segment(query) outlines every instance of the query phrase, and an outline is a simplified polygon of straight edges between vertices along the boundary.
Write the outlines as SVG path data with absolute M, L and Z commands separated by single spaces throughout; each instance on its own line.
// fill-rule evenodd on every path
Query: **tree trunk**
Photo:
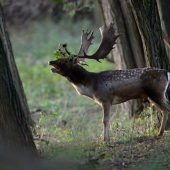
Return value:
M 169 20 L 170 6 L 166 4 L 169 4 L 169 0 L 165 0 L 161 1 L 160 0 L 156 0 L 157 2 L 158 8 L 161 24 L 161 26 L 163 31 L 163 35 L 170 43 L 170 24 Z M 170 47 L 165 43 L 164 42 L 166 50 L 169 62 L 170 62 Z M 165 129 L 169 129 L 170 125 L 170 117 L 167 122 L 167 124 L 165 128 Z M 167 97 L 170 101 L 170 91 L 168 91 L 167 96 Z
M 141 40 L 136 23 L 135 21 L 128 1 L 116 0 L 98 0 L 99 4 L 100 5 L 105 23 L 107 25 L 111 22 L 115 22 L 115 24 L 117 28 L 119 33 L 124 33 L 124 35 L 120 37 L 117 41 L 117 44 L 115 49 L 111 52 L 114 57 L 114 61 L 116 66 L 116 69 L 125 69 L 123 70 L 139 67 L 144 67 L 145 65 L 145 61 L 142 46 Z M 121 104 L 121 107 L 122 111 L 128 113 L 130 118 L 133 114 L 135 110 L 141 106 L 141 100 L 132 100 Z
M 12 53 L 12 48 L 8 33 L 6 27 L 5 20 L 1 4 L 0 5 L 0 38 L 3 42 L 3 47 L 8 60 L 9 66 L 9 68 L 11 72 L 16 89 L 23 109 L 23 111 L 26 116 L 27 121 L 30 123 L 32 122 L 31 119 L 29 110 L 26 98 L 22 84 L 16 65 L 14 58 L 13 51 Z
M 170 72 L 170 67 L 168 58 L 166 52 L 163 39 L 162 36 L 162 30 L 158 11 L 157 7 L 156 0 L 144 0 L 140 2 L 133 0 L 129 0 L 131 5 L 134 16 L 141 36 L 144 49 L 146 63 L 148 67 L 155 67 L 165 69 Z M 158 122 L 158 126 L 160 126 L 160 121 L 162 116 L 160 112 L 158 110 L 157 112 Z
M 160 18 L 161 22 L 161 26 L 163 31 L 169 42 L 170 42 L 170 24 L 169 20 L 170 6 L 166 4 L 169 4 L 169 0 L 162 0 L 164 1 L 157 0 L 157 2 Z M 170 62 L 170 49 L 166 43 L 165 45 L 166 49 L 169 60 Z
M 36 150 L 35 145 L 33 141 L 32 135 L 28 125 L 26 119 L 16 88 L 14 83 L 10 69 L 5 51 L 3 47 L 4 47 L 2 40 L 0 38 L 0 91 L 0 142 L 2 147 L 2 144 L 11 148 L 20 146 L 20 147 L 28 149 L 30 152 L 35 154 Z
M 4 28 L 5 24 L 5 23 L 2 11 L 1 4 L 0 5 L 0 23 L 1 27 L 0 32 L 0 140 L 1 146 L 6 146 L 4 147 L 12 148 L 16 147 L 21 149 L 22 150 L 28 150 L 32 155 L 36 155 L 37 151 L 35 146 L 31 132 L 27 123 L 27 120 L 25 114 L 25 108 L 21 102 L 20 96 L 21 94 L 20 90 L 18 89 L 21 82 L 20 81 L 17 85 L 16 81 L 19 76 L 16 68 L 17 67 L 13 68 L 15 64 L 12 53 L 11 52 L 10 43 L 9 39 L 5 39 L 8 38 L 6 28 Z M 9 64 L 9 57 L 10 55 L 11 64 Z M 14 77 L 12 76 L 17 73 Z M 12 66 L 13 70 L 9 68 L 11 68 Z
M 169 14 L 170 10 L 169 0 L 165 0 L 161 1 L 160 0 L 156 0 L 157 2 L 158 7 L 159 11 L 160 18 L 161 20 L 161 25 L 164 33 L 165 32 L 167 36 L 168 34 L 169 39 L 170 37 L 170 21 L 169 23 L 170 18 Z
M 142 4 L 142 2 L 135 1 L 133 0 L 129 0 L 131 3 L 132 10 L 141 36 L 144 49 L 146 63 L 148 67 L 154 67 L 161 68 L 165 69 L 169 71 L 170 67 L 165 48 L 164 43 L 162 36 L 162 30 L 156 2 L 155 0 L 144 0 Z

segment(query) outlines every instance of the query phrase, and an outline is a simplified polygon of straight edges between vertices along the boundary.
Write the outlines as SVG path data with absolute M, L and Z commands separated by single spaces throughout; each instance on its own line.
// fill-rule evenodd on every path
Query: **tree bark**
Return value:
M 11 148 L 15 147 L 19 147 L 28 149 L 30 152 L 35 154 L 36 152 L 35 144 L 34 144 L 31 132 L 27 123 L 25 115 L 16 89 L 10 69 L 5 51 L 3 47 L 3 43 L 1 39 L 0 40 L 0 91 L 0 142 L 2 147 L 2 144 Z
M 157 2 L 160 18 L 161 22 L 161 26 L 164 34 L 167 38 L 170 43 L 170 24 L 169 20 L 170 6 L 166 4 L 169 4 L 169 1 L 167 0 L 162 0 L 164 1 L 157 0 Z M 170 49 L 166 43 L 165 44 L 166 50 L 169 60 L 170 62 Z
M 0 140 L 1 146 L 4 146 L 8 148 L 21 148 L 19 149 L 25 152 L 27 149 L 31 155 L 37 155 L 37 151 L 34 143 L 32 135 L 27 122 L 27 118 L 25 115 L 25 108 L 21 102 L 21 95 L 23 95 L 19 89 L 20 86 L 21 88 L 21 80 L 18 84 L 17 81 L 18 77 L 19 78 L 18 74 L 12 53 L 12 48 L 11 50 L 10 42 L 7 35 L 7 31 L 5 25 L 4 17 L 2 12 L 1 3 L 0 5 L 0 40 Z M 9 60 L 12 60 L 9 65 Z
M 167 0 L 159 1 L 161 0 L 156 0 L 158 7 L 159 14 L 161 23 L 161 25 L 163 32 L 163 37 L 167 38 L 167 39 L 170 43 L 170 24 L 169 19 L 170 19 L 169 15 L 170 11 L 170 6 L 166 4 L 169 4 L 169 1 Z M 170 64 L 170 47 L 165 43 L 164 42 L 166 50 L 169 62 Z M 167 124 L 165 128 L 165 129 L 169 129 L 170 125 L 170 117 L 167 122 Z M 167 96 L 167 97 L 170 101 L 170 91 L 168 91 Z M 159 117 L 161 116 L 159 115 L 158 115 Z
M 146 63 L 148 67 L 154 67 L 166 69 L 168 72 L 170 69 L 170 67 L 165 48 L 164 43 L 162 36 L 162 30 L 156 2 L 155 0 L 143 0 L 143 3 L 138 1 L 130 0 L 129 0 L 131 5 L 134 16 L 141 36 L 144 49 Z
M 7 57 L 9 65 L 9 68 L 11 72 L 16 89 L 23 109 L 23 111 L 26 116 L 27 121 L 30 123 L 32 122 L 30 115 L 30 114 L 26 98 L 22 84 L 16 65 L 14 58 L 14 57 L 11 44 L 7 30 L 5 22 L 5 20 L 1 4 L 0 5 L 0 38 L 3 42 L 3 45 L 4 51 Z
M 158 10 L 156 0 L 144 0 L 140 2 L 133 0 L 129 0 L 131 5 L 134 16 L 141 36 L 144 50 L 146 63 L 148 67 L 155 67 L 165 69 L 168 71 L 170 71 L 169 59 L 168 59 L 165 48 L 164 42 L 162 36 L 162 31 Z M 156 114 L 157 112 L 158 122 L 158 126 L 160 126 L 162 114 L 157 109 Z M 169 123 L 170 119 L 168 119 Z
M 115 22 L 115 24 L 117 28 L 119 33 L 124 33 L 124 35 L 118 38 L 116 48 L 111 52 L 114 57 L 114 61 L 116 66 L 116 69 L 124 69 L 122 70 L 130 69 L 138 67 L 144 67 L 145 65 L 145 61 L 142 46 L 141 40 L 136 23 L 134 19 L 133 14 L 131 10 L 130 5 L 128 1 L 116 0 L 98 0 L 99 4 L 100 8 L 101 7 L 104 20 L 105 24 L 107 25 L 111 22 Z M 135 110 L 141 106 L 141 100 L 133 100 L 120 104 L 122 112 L 124 112 L 128 113 L 130 118 L 133 115 Z
M 166 35 L 168 35 L 169 38 L 170 36 L 170 21 L 169 23 L 170 18 L 169 14 L 170 10 L 169 0 L 165 0 L 161 1 L 160 0 L 156 0 L 158 7 L 160 17 L 161 21 L 161 25 L 164 33 L 165 31 Z

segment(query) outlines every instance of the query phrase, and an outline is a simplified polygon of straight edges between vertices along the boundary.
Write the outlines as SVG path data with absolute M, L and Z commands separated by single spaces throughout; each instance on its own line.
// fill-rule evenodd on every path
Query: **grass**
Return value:
M 32 23 L 25 29 L 9 29 L 15 57 L 17 65 L 22 81 L 29 105 L 31 111 L 39 109 L 36 121 L 36 134 L 39 139 L 35 141 L 38 148 L 42 153 L 48 153 L 53 156 L 53 160 L 65 160 L 66 158 L 76 163 L 81 157 L 81 161 L 86 155 L 86 161 L 89 156 L 100 152 L 105 153 L 105 158 L 119 157 L 119 154 L 113 156 L 111 152 L 106 151 L 108 147 L 102 142 L 103 138 L 102 134 L 103 128 L 102 121 L 102 111 L 101 107 L 93 101 L 83 96 L 79 96 L 76 91 L 68 81 L 62 77 L 56 74 L 52 74 L 50 71 L 50 66 L 47 64 L 49 60 L 54 60 L 53 52 L 60 43 L 68 43 L 68 49 L 74 53 L 79 52 L 81 29 L 88 28 L 95 31 L 95 38 L 92 45 L 89 50 L 89 54 L 93 53 L 98 48 L 100 40 L 100 34 L 97 25 L 86 20 L 75 23 L 68 19 L 67 20 L 67 24 L 63 19 L 60 23 L 55 24 L 49 20 L 44 21 L 40 23 Z M 116 112 L 115 116 L 112 117 L 110 126 L 111 142 L 123 142 L 125 147 L 126 146 L 131 149 L 136 137 L 140 137 L 145 135 L 149 136 L 157 133 L 154 127 L 155 117 L 152 117 L 152 110 L 145 111 L 142 118 L 134 119 L 129 120 L 127 113 L 118 113 L 117 106 L 112 107 L 112 114 Z M 96 72 L 109 69 L 115 69 L 114 65 L 104 60 L 102 64 L 92 60 L 88 60 L 87 62 L 89 66 L 85 68 L 90 71 Z M 142 147 L 138 147 L 138 151 L 140 151 Z

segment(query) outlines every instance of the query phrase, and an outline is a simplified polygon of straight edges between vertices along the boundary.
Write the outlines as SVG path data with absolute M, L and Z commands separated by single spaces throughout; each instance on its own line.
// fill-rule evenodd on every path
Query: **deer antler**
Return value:
M 99 27 L 101 34 L 102 38 L 101 43 L 98 49 L 94 54 L 90 56 L 86 55 L 88 49 L 91 44 L 91 40 L 94 38 L 92 34 L 92 39 L 90 35 L 89 41 L 86 39 L 82 38 L 82 41 L 80 50 L 78 54 L 78 57 L 81 58 L 95 59 L 96 60 L 99 62 L 100 62 L 99 59 L 104 59 L 110 52 L 113 48 L 113 45 L 116 44 L 116 39 L 123 34 L 115 35 L 115 32 L 114 23 L 110 23 L 110 25 L 109 26 L 103 25 L 100 29 Z M 90 34 L 86 32 L 82 37 L 87 33 L 88 35 Z M 93 32 L 92 33 L 93 35 Z
M 91 31 L 93 32 L 89 31 L 88 33 L 88 28 L 84 34 L 84 30 L 82 30 L 81 44 L 80 49 L 78 55 L 78 57 L 82 56 L 83 57 L 85 52 L 86 54 L 87 52 L 89 47 L 92 43 L 91 42 L 94 37 L 93 34 L 95 32 Z M 84 61 L 84 59 L 82 58 L 82 59 L 79 60 Z M 91 34 L 89 38 L 88 39 L 89 34 Z

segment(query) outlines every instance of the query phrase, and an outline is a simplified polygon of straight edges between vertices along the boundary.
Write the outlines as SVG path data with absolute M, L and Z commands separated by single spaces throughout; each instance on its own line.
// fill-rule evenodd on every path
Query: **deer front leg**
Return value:
M 111 104 L 107 104 L 109 103 L 105 104 L 102 104 L 103 112 L 103 118 L 104 132 L 104 141 L 106 141 L 110 140 L 109 133 L 109 129 L 110 115 Z

